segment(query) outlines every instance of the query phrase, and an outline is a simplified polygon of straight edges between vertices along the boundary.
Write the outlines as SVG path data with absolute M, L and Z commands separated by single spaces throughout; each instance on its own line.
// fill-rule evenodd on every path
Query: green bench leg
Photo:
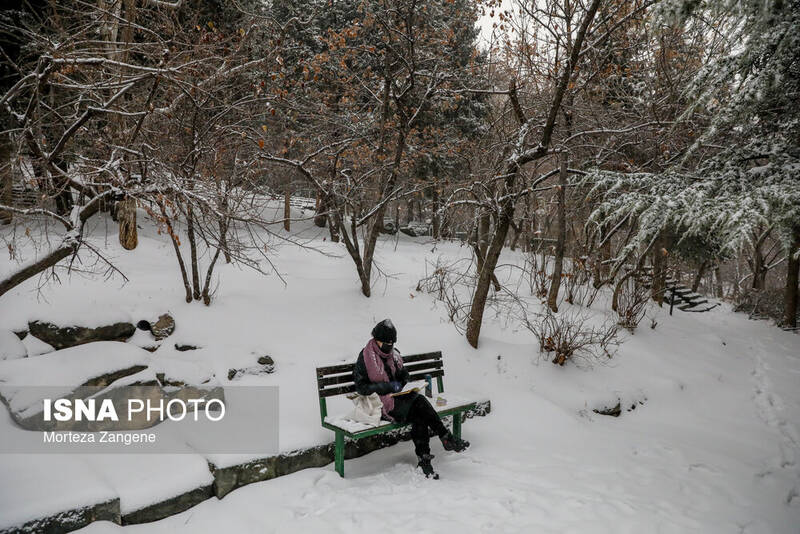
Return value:
M 344 477 L 344 434 L 340 431 L 335 431 L 335 469 L 341 477 Z
M 461 428 L 462 426 L 461 413 L 455 413 L 453 416 L 453 434 L 457 439 L 461 439 Z

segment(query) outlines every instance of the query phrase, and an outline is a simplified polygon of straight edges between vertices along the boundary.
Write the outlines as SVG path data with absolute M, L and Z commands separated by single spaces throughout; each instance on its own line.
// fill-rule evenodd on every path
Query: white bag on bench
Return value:
M 372 426 L 377 426 L 381 424 L 382 403 L 377 393 L 373 393 L 368 396 L 360 395 L 356 395 L 352 398 L 354 405 L 354 410 L 348 419 Z

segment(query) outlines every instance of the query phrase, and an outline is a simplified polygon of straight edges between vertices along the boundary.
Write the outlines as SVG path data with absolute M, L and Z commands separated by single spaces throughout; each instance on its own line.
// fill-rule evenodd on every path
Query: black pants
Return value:
M 412 440 L 415 446 L 415 451 L 418 456 L 430 453 L 430 430 L 440 437 L 445 436 L 448 432 L 435 410 L 426 397 L 418 394 L 411 404 L 403 421 L 411 424 L 411 434 Z

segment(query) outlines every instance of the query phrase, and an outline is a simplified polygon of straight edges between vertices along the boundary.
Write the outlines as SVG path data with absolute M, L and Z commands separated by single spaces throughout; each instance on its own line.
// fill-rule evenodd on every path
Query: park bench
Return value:
M 335 432 L 335 469 L 343 478 L 344 470 L 345 438 L 355 440 L 389 432 L 409 425 L 382 421 L 379 426 L 371 426 L 349 421 L 342 416 L 328 416 L 327 401 L 330 397 L 356 394 L 353 378 L 354 363 L 350 363 L 316 368 L 321 422 L 323 427 Z M 447 404 L 437 407 L 436 397 L 444 393 L 444 385 L 443 381 L 444 371 L 441 351 L 402 356 L 404 364 L 410 375 L 409 382 L 424 380 L 428 375 L 436 380 L 436 388 L 431 402 L 441 418 L 452 416 L 453 425 L 452 432 L 454 436 L 461 438 L 462 417 L 466 414 L 489 411 L 489 401 L 470 401 L 446 396 Z

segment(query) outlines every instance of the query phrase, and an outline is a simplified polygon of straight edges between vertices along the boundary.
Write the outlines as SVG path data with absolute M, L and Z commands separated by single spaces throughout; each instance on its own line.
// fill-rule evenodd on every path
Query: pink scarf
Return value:
M 393 380 L 398 370 L 403 367 L 403 363 L 397 352 L 393 350 L 391 355 L 383 353 L 373 337 L 366 345 L 363 352 L 364 361 L 368 377 L 374 383 L 389 382 Z M 391 421 L 395 421 L 389 414 L 394 408 L 394 397 L 388 394 L 379 396 L 382 403 L 382 412 L 385 417 Z M 390 371 L 388 375 L 384 363 L 386 363 Z

